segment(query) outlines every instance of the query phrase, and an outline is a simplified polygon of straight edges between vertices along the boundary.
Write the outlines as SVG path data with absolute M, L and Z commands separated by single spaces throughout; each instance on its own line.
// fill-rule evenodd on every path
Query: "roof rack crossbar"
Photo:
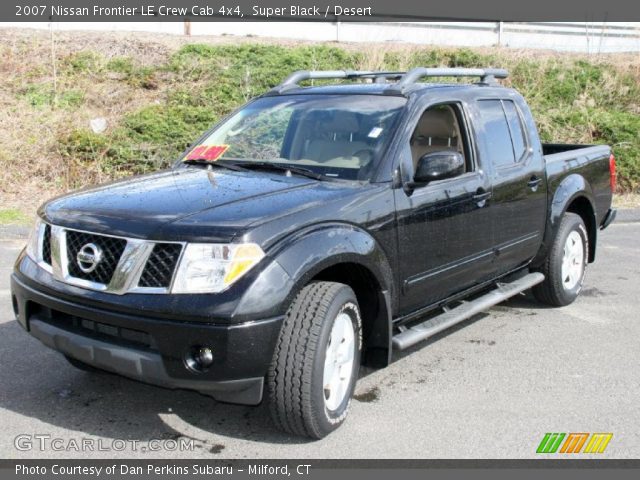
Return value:
M 410 86 L 415 84 L 420 79 L 424 77 L 480 77 L 481 84 L 496 85 L 498 79 L 508 78 L 508 70 L 493 68 L 428 68 L 418 67 L 407 72 L 391 71 L 357 71 L 353 70 L 317 71 L 297 71 L 291 74 L 281 83 L 267 93 L 278 94 L 290 89 L 297 87 L 299 82 L 316 79 L 341 79 L 368 78 L 372 79 L 378 84 L 390 79 L 399 81 L 389 87 L 389 93 L 396 93 L 403 94 Z
M 393 86 L 393 90 L 397 90 L 401 92 L 411 85 L 416 83 L 421 77 L 480 77 L 481 83 L 488 84 L 497 84 L 496 79 L 503 79 L 508 77 L 508 73 L 506 69 L 486 68 L 425 68 L 419 67 L 411 70 L 402 77 L 397 84 Z
M 291 74 L 280 84 L 272 89 L 271 92 L 276 93 L 280 93 L 284 91 L 298 86 L 298 83 L 306 80 L 321 79 L 341 79 L 364 78 L 370 78 L 378 81 L 378 79 L 398 79 L 403 77 L 406 72 L 386 71 L 365 71 L 343 70 L 338 70 L 334 71 L 297 71 Z

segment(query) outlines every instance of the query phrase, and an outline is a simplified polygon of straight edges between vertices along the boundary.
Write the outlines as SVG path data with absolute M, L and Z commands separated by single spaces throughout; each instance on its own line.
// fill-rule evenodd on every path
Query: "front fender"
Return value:
M 352 225 L 328 223 L 303 229 L 273 245 L 267 253 L 271 261 L 248 289 L 238 304 L 235 315 L 240 316 L 254 316 L 259 308 L 265 315 L 272 316 L 284 314 L 297 292 L 321 271 L 331 266 L 343 263 L 355 263 L 368 269 L 375 277 L 382 291 L 390 292 L 390 298 L 396 298 L 393 291 L 394 284 L 392 270 L 387 256 L 380 246 L 368 232 Z M 268 291 L 268 298 L 264 297 Z

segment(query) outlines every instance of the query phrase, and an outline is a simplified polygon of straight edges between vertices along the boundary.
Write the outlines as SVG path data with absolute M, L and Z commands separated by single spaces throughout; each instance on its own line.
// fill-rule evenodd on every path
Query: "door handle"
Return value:
M 527 183 L 527 186 L 535 191 L 540 183 L 542 182 L 542 178 L 538 177 L 534 175 L 534 176 L 531 177 Z
M 479 189 L 477 193 L 473 196 L 473 200 L 477 203 L 478 207 L 483 207 L 486 203 L 487 200 L 492 196 L 492 192 L 490 191 L 484 191 L 480 189 Z

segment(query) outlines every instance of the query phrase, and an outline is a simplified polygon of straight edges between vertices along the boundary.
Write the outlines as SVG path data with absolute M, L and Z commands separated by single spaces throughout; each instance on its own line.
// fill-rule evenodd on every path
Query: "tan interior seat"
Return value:
M 324 124 L 320 130 L 326 133 L 324 137 L 312 139 L 307 143 L 303 156 L 303 158 L 311 160 L 319 163 L 328 163 L 334 166 L 340 166 L 356 168 L 360 166 L 360 158 L 354 155 L 359 151 L 368 148 L 365 142 L 352 140 L 354 136 L 359 130 L 359 125 L 358 120 L 355 114 L 348 112 L 341 112 L 333 116 L 332 120 Z
M 461 142 L 458 141 L 459 135 L 459 131 L 455 114 L 451 107 L 447 106 L 442 106 L 426 110 L 422 115 L 417 125 L 411 140 L 411 146 L 412 156 L 415 168 L 419 159 L 426 154 L 439 151 L 458 151 L 462 154 L 461 147 Z

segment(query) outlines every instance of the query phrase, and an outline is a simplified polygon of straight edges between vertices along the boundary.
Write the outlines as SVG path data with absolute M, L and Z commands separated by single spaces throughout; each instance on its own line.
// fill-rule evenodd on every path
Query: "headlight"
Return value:
M 227 288 L 249 271 L 265 256 L 259 245 L 249 243 L 245 244 L 187 244 L 178 268 L 171 293 L 212 293 L 219 292 Z
M 41 229 L 44 225 L 41 219 L 37 218 L 34 226 L 30 233 L 30 234 L 26 248 L 26 253 L 30 258 L 36 262 L 40 261 L 39 260 L 39 243 L 41 236 Z

